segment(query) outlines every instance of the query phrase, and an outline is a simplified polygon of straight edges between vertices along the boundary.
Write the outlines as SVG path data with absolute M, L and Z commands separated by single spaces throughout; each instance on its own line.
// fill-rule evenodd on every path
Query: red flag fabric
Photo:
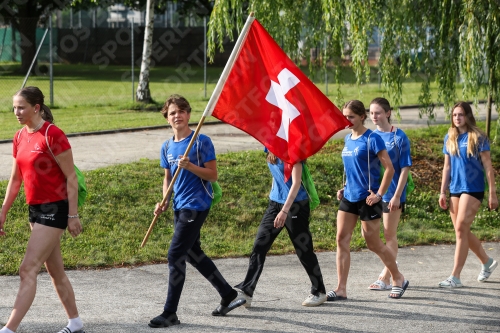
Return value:
M 257 20 L 254 20 L 224 85 L 213 110 L 213 116 L 240 129 L 253 136 L 281 160 L 292 165 L 309 157 L 319 151 L 332 135 L 352 125 L 334 104 L 322 93 L 292 61 Z

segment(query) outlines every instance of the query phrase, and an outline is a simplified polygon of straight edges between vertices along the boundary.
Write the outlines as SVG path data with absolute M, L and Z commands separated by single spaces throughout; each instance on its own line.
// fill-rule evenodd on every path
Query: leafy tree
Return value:
M 234 32 L 241 29 L 248 14 L 253 11 L 256 17 L 292 58 L 308 57 L 306 50 L 321 47 L 322 61 L 309 63 L 312 68 L 321 65 L 326 71 L 327 60 L 335 65 L 335 82 L 342 84 L 341 69 L 347 63 L 352 67 L 358 84 L 368 81 L 370 70 L 368 63 L 368 46 L 375 31 L 381 35 L 381 52 L 379 62 L 379 70 L 386 95 L 397 108 L 401 104 L 404 80 L 414 73 L 419 73 L 422 80 L 421 93 L 419 100 L 423 105 L 421 115 L 433 121 L 435 113 L 430 93 L 430 83 L 436 81 L 438 88 L 438 101 L 443 103 L 448 116 L 457 97 L 455 91 L 459 77 L 463 82 L 463 90 L 477 102 L 482 93 L 487 96 L 489 111 L 491 115 L 491 103 L 500 101 L 500 0 L 276 0 L 272 1 L 258 0 L 216 0 L 209 23 L 209 54 L 213 57 L 217 47 L 222 50 L 223 39 L 227 36 L 234 40 Z M 343 97 L 339 89 L 335 98 L 337 103 L 342 103 Z M 489 123 L 487 129 L 489 136 Z
M 493 101 L 495 101 L 497 112 L 500 112 L 500 0 L 464 0 L 462 8 L 463 22 L 460 28 L 461 34 L 461 72 L 464 78 L 464 90 L 473 92 L 477 96 L 480 88 L 483 82 L 487 82 L 486 92 L 487 96 L 487 133 L 490 134 L 490 126 L 491 110 Z M 497 126 L 497 132 L 495 136 L 495 140 L 499 137 L 500 133 L 499 126 Z M 500 118 L 496 124 L 500 126 Z
M 3 0 L 0 4 L 0 14 L 5 24 L 12 24 L 13 28 L 20 32 L 21 40 L 21 73 L 27 73 L 36 52 L 36 30 L 40 20 L 45 21 L 49 12 L 56 9 L 63 9 L 71 4 L 71 0 L 25 0 L 21 1 L 17 0 Z

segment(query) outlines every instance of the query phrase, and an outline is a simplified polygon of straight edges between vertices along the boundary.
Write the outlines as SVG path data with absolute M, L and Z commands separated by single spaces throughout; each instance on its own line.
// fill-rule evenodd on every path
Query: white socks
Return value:
M 72 332 L 80 331 L 83 327 L 83 323 L 79 316 L 75 318 L 71 319 L 68 320 L 68 324 L 67 326 L 71 331 Z M 0 333 L 16 333 L 4 326 L 1 330 L 0 328 Z
M 67 327 L 72 331 L 70 332 L 75 332 L 81 330 L 83 327 L 83 323 L 79 316 L 68 320 L 68 324 Z M 1 330 L 0 333 L 2 333 Z

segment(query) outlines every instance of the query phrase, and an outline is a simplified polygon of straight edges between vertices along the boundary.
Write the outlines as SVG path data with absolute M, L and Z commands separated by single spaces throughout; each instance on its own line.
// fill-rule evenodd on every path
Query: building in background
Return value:
M 98 8 L 91 10 L 76 11 L 70 8 L 63 11 L 57 11 L 55 26 L 59 28 L 79 28 L 83 27 L 106 28 L 116 28 L 129 27 L 132 23 L 137 26 L 145 26 L 145 11 L 134 10 L 122 4 L 117 4 L 104 8 Z M 175 1 L 168 1 L 165 10 L 162 14 L 155 14 L 155 27 L 203 27 L 203 19 L 194 12 L 183 15 L 180 12 L 180 4 Z

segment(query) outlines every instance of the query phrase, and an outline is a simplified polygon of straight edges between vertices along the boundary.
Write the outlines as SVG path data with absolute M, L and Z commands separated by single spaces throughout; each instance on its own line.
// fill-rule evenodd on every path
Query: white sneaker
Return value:
M 318 293 L 318 295 L 310 294 L 302 303 L 303 306 L 307 306 L 311 307 L 314 306 L 318 306 L 324 303 L 327 299 L 327 295 L 324 293 Z
M 478 277 L 478 282 L 483 282 L 487 281 L 491 274 L 498 265 L 498 262 L 494 260 L 487 271 L 482 269 Z
M 248 295 L 244 292 L 242 290 L 236 289 L 238 291 L 238 295 L 237 297 L 233 302 L 240 299 L 244 299 L 246 302 L 246 303 L 242 305 L 246 308 L 250 308 L 251 306 L 252 301 L 252 297 Z

